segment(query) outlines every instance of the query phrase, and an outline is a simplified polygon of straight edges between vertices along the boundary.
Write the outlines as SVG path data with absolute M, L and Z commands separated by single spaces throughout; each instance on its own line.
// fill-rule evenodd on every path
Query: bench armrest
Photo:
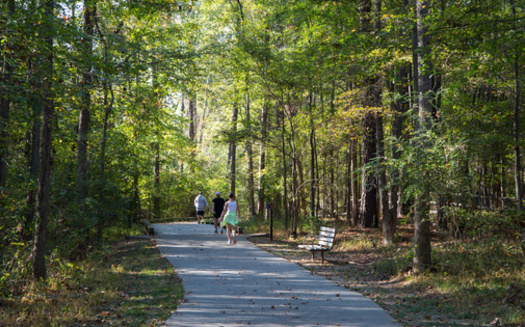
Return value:
M 313 246 L 318 238 L 318 235 L 311 234 L 307 234 L 303 239 L 303 247 L 312 246 Z

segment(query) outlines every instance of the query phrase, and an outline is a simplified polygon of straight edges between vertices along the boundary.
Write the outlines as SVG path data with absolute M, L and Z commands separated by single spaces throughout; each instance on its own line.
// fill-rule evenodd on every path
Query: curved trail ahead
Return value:
M 212 225 L 199 225 L 195 223 L 174 223 L 170 224 L 155 224 L 157 246 L 163 254 L 176 269 L 185 290 L 185 299 L 166 323 L 169 327 L 180 326 L 226 326 L 357 326 L 362 327 L 399 326 L 385 311 L 372 301 L 355 292 L 337 286 L 333 283 L 281 258 L 276 257 L 258 248 L 242 236 L 237 236 L 238 242 L 235 246 L 228 244 L 225 234 L 214 234 Z

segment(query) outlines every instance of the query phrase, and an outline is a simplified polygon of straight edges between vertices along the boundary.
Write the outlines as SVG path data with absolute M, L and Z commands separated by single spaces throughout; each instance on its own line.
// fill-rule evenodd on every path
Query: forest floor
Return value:
M 376 229 L 363 230 L 357 229 L 339 229 L 334 250 L 325 255 L 325 264 L 321 265 L 320 257 L 312 262 L 310 253 L 296 246 L 303 243 L 304 238 L 293 239 L 277 235 L 272 242 L 267 236 L 250 237 L 250 241 L 267 251 L 297 264 L 340 285 L 365 295 L 377 303 L 405 326 L 525 326 L 523 314 L 525 307 L 523 273 L 514 280 L 509 280 L 514 273 L 499 273 L 499 278 L 465 268 L 463 273 L 458 268 L 450 269 L 450 273 L 439 267 L 444 265 L 444 258 L 450 258 L 450 265 L 469 264 L 451 250 L 450 240 L 441 239 L 435 235 L 433 245 L 438 268 L 423 274 L 415 275 L 411 273 L 412 243 L 413 230 L 408 226 L 399 229 L 398 238 L 395 246 L 382 245 L 380 232 Z M 471 262 L 472 266 L 477 266 L 477 262 Z M 444 255 L 439 251 L 446 248 Z
M 160 326 L 175 310 L 183 297 L 183 289 L 174 269 L 168 261 L 160 255 L 154 242 L 148 239 L 130 239 L 113 244 L 102 250 L 91 253 L 86 259 L 75 263 L 60 261 L 51 257 L 48 272 L 48 280 L 46 284 L 34 282 L 26 284 L 12 290 L 9 295 L 0 297 L 0 327 L 24 326 L 69 326 L 73 327 L 88 326 Z

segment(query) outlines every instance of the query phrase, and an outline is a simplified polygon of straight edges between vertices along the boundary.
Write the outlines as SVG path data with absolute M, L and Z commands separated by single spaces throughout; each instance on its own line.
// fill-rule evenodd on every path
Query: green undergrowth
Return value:
M 4 286 L 9 287 L 8 292 L 4 289 L 0 303 L 0 326 L 153 326 L 161 325 L 175 310 L 183 295 L 183 290 L 172 266 L 161 256 L 154 243 L 149 240 L 127 240 L 118 242 L 89 254 L 86 259 L 78 262 L 67 262 L 51 256 L 48 260 L 48 279 L 46 283 L 21 281 L 16 285 L 14 280 Z

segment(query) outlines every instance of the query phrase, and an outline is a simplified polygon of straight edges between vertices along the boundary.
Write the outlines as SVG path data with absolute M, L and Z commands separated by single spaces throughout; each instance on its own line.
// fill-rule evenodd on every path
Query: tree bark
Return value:
M 394 236 L 396 229 L 396 220 L 390 209 L 389 198 L 386 176 L 386 168 L 384 162 L 385 151 L 384 150 L 383 119 L 381 111 L 376 113 L 377 145 L 377 159 L 379 167 L 378 176 L 378 186 L 380 194 L 381 210 L 383 233 L 383 240 L 385 244 L 393 244 Z
M 317 221 L 316 200 L 316 185 L 317 187 L 315 171 L 316 167 L 315 153 L 316 148 L 315 139 L 315 127 L 313 115 L 313 92 L 310 91 L 309 95 L 310 119 L 310 138 L 309 136 L 310 144 L 310 180 L 311 178 L 310 187 L 310 217 Z
M 376 129 L 375 115 L 372 110 L 368 109 L 364 116 L 362 121 L 363 133 L 363 142 L 362 149 L 363 153 L 362 172 L 362 187 L 359 219 L 361 227 L 368 227 L 377 226 L 378 217 L 376 177 L 373 170 L 370 166 L 377 156 Z M 362 103 L 364 108 L 377 107 L 381 105 L 376 102 L 381 98 L 378 94 L 380 91 L 376 85 L 378 79 L 370 76 L 363 79 L 362 86 Z M 360 27 L 362 32 L 372 32 L 372 27 L 371 23 L 372 5 L 370 0 L 362 0 L 360 8 Z
M 392 101 L 393 120 L 392 121 L 391 132 L 394 139 L 391 150 L 391 155 L 394 161 L 400 160 L 401 154 L 397 143 L 401 141 L 403 129 L 404 117 L 409 108 L 407 99 L 409 91 L 407 87 L 408 83 L 408 76 L 410 68 L 409 63 L 399 65 L 394 73 L 395 82 L 391 87 L 390 91 L 397 98 Z M 396 219 L 399 214 L 398 210 L 401 199 L 400 184 L 400 170 L 394 167 L 391 172 L 390 200 L 389 201 L 392 218 Z
M 189 136 L 190 140 L 194 141 L 195 139 L 195 133 L 196 127 L 195 129 L 196 119 L 196 101 L 197 103 L 196 96 L 196 95 L 193 91 L 190 96 L 189 103 L 189 121 L 190 119 L 189 128 Z
M 154 65 L 152 68 L 152 76 L 154 92 L 153 97 L 154 101 L 155 119 L 155 139 L 153 144 L 154 156 L 154 184 L 153 207 L 153 212 L 156 218 L 160 218 L 161 209 L 160 208 L 160 142 L 160 137 L 159 126 L 160 122 L 158 116 L 160 108 L 160 100 L 158 92 L 158 66 Z M 190 98 L 190 116 L 191 114 L 192 106 L 191 104 L 193 97 L 192 95 Z M 189 119 L 193 119 L 191 115 Z
M 42 0 L 41 5 L 44 9 L 44 13 L 47 18 L 43 24 L 40 34 L 43 38 L 44 45 L 41 49 L 38 73 L 46 77 L 43 78 L 41 94 L 42 96 L 42 118 L 39 169 L 39 182 L 37 200 L 37 212 L 35 222 L 35 231 L 31 256 L 32 266 L 32 274 L 35 279 L 45 280 L 47 276 L 45 257 L 47 253 L 47 236 L 49 205 L 50 191 L 52 132 L 53 103 L 54 95 L 52 91 L 53 71 L 53 35 L 54 27 L 52 22 L 53 16 L 54 0 Z
M 9 129 L 10 111 L 11 101 L 10 92 L 11 94 L 10 86 L 12 78 L 12 74 L 13 70 L 6 57 L 5 56 L 1 66 L 2 74 L 2 83 L 3 85 L 0 89 L 0 188 L 5 187 L 6 183 L 7 175 L 8 145 L 10 143 L 9 138 Z M 7 11 L 9 16 L 13 16 L 15 12 L 15 0 L 9 0 L 7 3 Z M 5 35 L 9 35 L 11 31 L 7 30 L 1 30 Z M 7 40 L 5 41 L 4 47 L 8 48 L 9 44 Z M 4 26 L 0 26 L 1 29 Z
M 377 191 L 375 174 L 373 173 L 371 168 L 367 166 L 371 164 L 376 157 L 376 126 L 375 115 L 371 112 L 367 112 L 364 117 L 362 125 L 363 131 L 362 161 L 363 166 L 362 171 L 361 200 L 359 218 L 360 227 L 373 227 L 375 222 L 377 219 L 377 213 L 378 209 L 377 204 Z
M 103 83 L 104 93 L 104 113 L 102 135 L 99 164 L 100 183 L 98 193 L 98 200 L 100 205 L 102 206 L 104 201 L 104 187 L 106 183 L 105 168 L 105 159 L 106 151 L 107 135 L 109 115 L 110 115 L 113 107 L 114 99 L 113 90 L 111 85 L 107 80 Z M 105 217 L 104 212 L 101 212 L 98 217 L 97 230 L 97 237 L 99 244 L 102 240 L 103 226 L 105 221 Z M 108 91 L 111 98 L 108 103 Z
M 432 82 L 431 77 L 432 67 L 430 57 L 430 42 L 425 21 L 429 14 L 429 0 L 416 1 L 417 33 L 416 37 L 417 41 L 417 72 L 418 98 L 418 116 L 416 120 L 416 130 L 420 135 L 430 128 L 430 118 L 433 110 L 431 101 L 432 91 Z M 429 209 L 428 205 L 429 197 L 429 193 L 424 184 L 420 186 L 419 194 L 416 197 L 416 201 L 414 213 L 415 235 L 415 255 L 413 261 L 413 269 L 417 272 L 423 271 L 431 266 L 431 255 L 430 222 L 428 214 Z M 419 144 L 417 151 L 420 153 L 425 150 L 428 144 Z M 418 178 L 424 179 L 425 175 Z
M 266 148 L 267 126 L 268 110 L 265 104 L 265 100 L 263 97 L 261 115 L 260 119 L 261 127 L 260 133 L 261 137 L 259 155 L 259 163 L 258 186 L 258 215 L 261 216 L 264 212 L 265 208 L 264 193 L 264 179 L 266 159 Z
M 289 222 L 288 198 L 287 179 L 287 164 L 286 157 L 285 136 L 286 132 L 285 121 L 285 117 L 284 108 L 282 108 L 281 117 L 281 126 L 282 130 L 281 135 L 282 149 L 283 171 L 283 200 L 284 214 L 285 230 L 288 230 Z
M 328 157 L 329 165 L 329 192 L 330 214 L 331 217 L 336 217 L 337 205 L 336 207 L 335 194 L 336 183 L 335 178 L 335 158 L 334 160 L 335 154 L 334 147 L 330 144 Z M 329 113 L 331 118 L 335 113 L 335 81 L 333 81 L 332 84 L 330 98 L 330 109 Z
M 257 215 L 256 210 L 254 188 L 254 177 L 253 152 L 252 143 L 251 139 L 247 139 L 246 148 L 248 159 L 248 186 L 250 209 L 250 213 L 252 217 Z M 246 91 L 246 101 L 245 105 L 246 115 L 246 122 L 247 122 L 246 126 L 250 126 L 250 100 L 248 92 L 248 88 Z
M 291 234 L 295 237 L 297 236 L 298 220 L 299 217 L 298 212 L 299 207 L 298 194 L 298 184 L 297 180 L 298 176 L 297 153 L 297 149 L 295 141 L 295 131 L 291 109 L 292 104 L 290 102 L 288 111 L 284 107 L 284 112 L 288 120 L 290 127 L 290 136 L 289 140 L 290 144 L 292 159 L 292 204 L 290 212 L 290 215 L 292 226 Z
M 520 136 L 519 116 L 520 112 L 520 87 L 521 89 L 520 81 L 519 58 L 519 53 L 520 49 L 516 46 L 514 65 L 514 76 L 515 80 L 514 91 L 514 117 L 513 122 L 514 142 L 515 162 L 514 166 L 515 170 L 514 172 L 516 197 L 518 206 L 518 210 L 523 211 L 523 184 L 521 166 L 520 148 L 519 144 Z M 515 1 L 512 0 L 511 3 L 514 20 L 513 28 L 516 30 L 516 10 Z
M 358 183 L 356 174 L 357 148 L 357 143 L 353 138 L 350 142 L 350 160 L 351 182 L 351 193 L 352 201 L 351 218 L 352 226 L 356 227 L 359 222 L 358 197 L 359 199 L 358 188 Z
M 31 234 L 30 232 L 31 226 L 34 222 L 36 196 L 36 184 L 38 183 L 39 161 L 40 134 L 41 124 L 41 117 L 42 113 L 40 104 L 36 106 L 33 106 L 33 115 L 32 128 L 30 133 L 29 142 L 30 142 L 29 149 L 28 161 L 30 180 L 27 193 L 26 202 L 27 210 L 25 214 L 25 230 L 24 232 L 25 238 L 30 238 Z M 40 103 L 40 101 L 35 101 L 35 103 Z
M 93 45 L 94 23 L 96 12 L 96 5 L 90 0 L 84 0 L 84 24 L 83 28 L 84 48 L 82 49 L 84 62 L 82 66 L 81 101 L 81 108 L 78 126 L 77 153 L 78 166 L 77 171 L 77 184 L 79 200 L 83 202 L 87 196 L 87 158 L 88 136 L 90 125 L 91 94 L 90 93 L 92 85 L 92 65 Z
M 234 91 L 234 98 L 232 118 L 232 138 L 230 142 L 230 154 L 231 158 L 230 175 L 230 192 L 235 194 L 236 188 L 236 156 L 237 134 L 238 108 L 237 97 L 238 92 L 236 88 Z

